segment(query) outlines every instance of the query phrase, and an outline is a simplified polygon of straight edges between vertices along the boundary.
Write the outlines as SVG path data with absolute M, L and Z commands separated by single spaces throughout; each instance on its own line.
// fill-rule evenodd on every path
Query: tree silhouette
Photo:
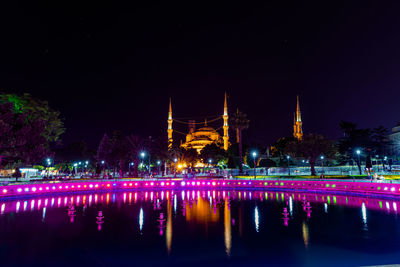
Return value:
M 239 145 L 239 167 L 240 173 L 243 173 L 243 161 L 242 140 L 242 130 L 250 128 L 249 127 L 249 122 L 251 122 L 247 119 L 247 115 L 245 113 L 241 112 L 237 109 L 237 112 L 231 117 L 230 122 L 231 126 L 236 130 L 237 136 L 237 142 Z
M 296 157 L 302 157 L 308 160 L 310 164 L 311 170 L 311 175 L 316 175 L 315 169 L 315 165 L 316 161 L 319 156 L 323 155 L 328 158 L 334 157 L 336 152 L 334 144 L 331 140 L 325 138 L 324 136 L 316 134 L 309 134 L 304 136 L 302 140 L 294 140 L 287 144 L 286 149 L 286 153 L 290 154 Z

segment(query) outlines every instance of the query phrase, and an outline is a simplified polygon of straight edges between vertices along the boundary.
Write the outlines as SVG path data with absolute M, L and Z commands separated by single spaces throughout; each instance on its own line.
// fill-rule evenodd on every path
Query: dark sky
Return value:
M 104 133 L 119 129 L 127 133 L 157 136 L 166 135 L 168 100 L 172 96 L 175 117 L 197 117 L 205 115 L 213 116 L 222 113 L 224 92 L 229 93 L 229 108 L 231 112 L 238 108 L 247 113 L 251 123 L 244 137 L 247 142 L 273 143 L 278 137 L 291 135 L 296 95 L 300 93 L 304 133 L 317 132 L 336 139 L 340 135 L 338 125 L 340 120 L 354 121 L 363 127 L 385 126 L 391 129 L 400 119 L 399 91 L 400 83 L 400 5 L 389 1 L 345 1 L 262 1 L 258 2 L 186 1 L 182 2 L 166 1 L 129 1 L 125 3 L 114 1 L 52 1 L 46 2 L 28 1 L 24 3 L 14 1 L 1 8 L 0 69 L 0 89 L 7 92 L 30 93 L 36 97 L 48 100 L 52 107 L 62 112 L 67 130 L 63 138 L 65 143 L 83 139 L 95 146 Z M 186 132 L 187 128 L 181 125 L 180 130 Z

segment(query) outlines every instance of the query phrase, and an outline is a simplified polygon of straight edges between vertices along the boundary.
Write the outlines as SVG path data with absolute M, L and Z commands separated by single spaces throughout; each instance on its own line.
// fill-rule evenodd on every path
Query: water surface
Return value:
M 250 265 L 271 264 L 324 266 L 329 265 L 368 265 L 400 263 L 400 230 L 397 212 L 400 202 L 395 199 L 382 199 L 336 195 L 311 194 L 273 191 L 214 191 L 191 190 L 187 191 L 133 191 L 109 193 L 45 196 L 20 200 L 0 200 L 0 258 L 3 266 L 20 265 L 38 265 L 43 266 L 56 265 L 141 266 L 164 265 L 222 265 Z

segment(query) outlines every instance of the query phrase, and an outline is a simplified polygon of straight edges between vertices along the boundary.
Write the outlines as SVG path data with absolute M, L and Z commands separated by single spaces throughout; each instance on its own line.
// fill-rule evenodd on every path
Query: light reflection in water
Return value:
M 176 215 L 177 211 L 177 195 L 174 195 L 174 212 Z
M 144 217 L 143 212 L 143 208 L 141 208 L 139 214 L 139 226 L 140 232 L 142 231 L 143 227 Z
M 254 216 L 255 226 L 256 232 L 259 232 L 259 215 L 258 208 L 257 206 L 255 207 Z
M 42 221 L 44 222 L 45 221 L 46 213 L 46 207 L 43 207 L 42 214 Z
M 231 220 L 231 212 L 229 206 L 229 200 L 227 199 L 225 199 L 224 212 L 224 239 L 225 243 L 226 253 L 228 257 L 231 255 L 232 239 Z
M 364 226 L 363 229 L 367 231 L 368 230 L 367 219 L 367 215 L 365 203 L 363 201 L 361 208 L 362 217 L 363 225 Z
M 307 224 L 305 223 L 307 222 L 303 222 L 302 227 L 302 231 L 304 244 L 306 249 L 308 248 L 309 242 L 309 229 Z
M 173 227 L 174 221 L 177 216 L 172 217 L 172 212 L 183 214 L 185 222 L 195 222 L 204 225 L 206 230 L 213 223 L 223 223 L 220 219 L 220 212 L 224 212 L 223 222 L 224 226 L 224 243 L 227 257 L 231 255 L 232 241 L 232 232 L 235 226 L 233 217 L 237 216 L 239 237 L 245 235 L 246 230 L 243 226 L 246 217 L 251 216 L 254 211 L 254 221 L 256 233 L 263 232 L 260 223 L 260 216 L 263 211 L 262 206 L 256 206 L 252 209 L 246 209 L 243 202 L 238 202 L 239 195 L 248 199 L 276 201 L 281 205 L 280 211 L 287 206 L 288 215 L 293 216 L 296 205 L 302 205 L 307 214 L 307 218 L 311 218 L 311 203 L 323 204 L 323 211 L 327 214 L 329 205 L 325 202 L 333 199 L 332 208 L 337 205 L 361 208 L 362 228 L 367 231 L 368 214 L 367 210 L 373 209 L 397 214 L 397 200 L 381 200 L 374 198 L 367 198 L 351 196 L 330 196 L 314 194 L 279 194 L 261 191 L 249 191 L 239 191 L 199 190 L 191 191 L 163 191 L 147 192 L 143 191 L 123 193 L 111 196 L 119 203 L 126 202 L 129 194 L 129 204 L 133 195 L 136 203 L 138 197 L 141 204 L 144 200 L 143 196 L 150 194 L 155 201 L 157 209 L 167 215 L 165 229 L 167 251 L 171 254 Z M 20 201 L 10 200 L 0 204 L 0 210 L 1 214 L 20 212 L 23 204 L 23 211 L 38 211 L 42 210 L 41 219 L 45 221 L 49 204 L 53 207 L 56 200 L 59 207 L 63 204 L 70 206 L 75 202 L 76 213 L 84 214 L 86 207 L 86 198 L 89 197 L 89 206 L 92 202 L 92 195 L 69 195 L 60 197 L 45 199 L 38 198 Z M 301 230 L 305 247 L 309 247 L 309 229 L 307 223 L 303 221 Z M 98 194 L 93 195 L 95 199 L 101 200 L 100 205 L 110 205 L 110 193 Z M 139 229 L 142 234 L 144 222 L 144 206 L 139 211 Z M 290 217 L 293 223 L 295 226 L 296 218 Z M 72 207 L 70 213 L 70 218 L 73 222 Z M 83 209 L 78 208 L 80 204 L 84 205 Z M 302 212 L 297 216 L 305 216 Z M 229 207 L 232 203 L 234 210 Z M 177 209 L 179 205 L 182 209 Z M 154 198 L 158 196 L 162 198 Z
M 168 255 L 171 253 L 172 237 L 173 230 L 172 221 L 172 209 L 171 202 L 168 198 L 167 203 L 167 216 L 166 235 L 166 243 Z

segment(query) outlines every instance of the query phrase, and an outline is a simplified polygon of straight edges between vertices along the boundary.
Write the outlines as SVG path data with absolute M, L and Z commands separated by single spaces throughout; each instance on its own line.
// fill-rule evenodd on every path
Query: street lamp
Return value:
M 157 161 L 158 171 L 159 176 L 160 174 L 160 169 L 161 161 L 159 160 Z
M 288 173 L 289 177 L 290 175 L 290 162 L 289 164 L 290 160 L 290 156 L 288 154 L 286 158 L 287 158 Z
M 384 172 L 386 170 L 386 166 L 385 166 L 387 163 L 387 156 L 385 156 L 384 159 L 382 166 Z
M 177 158 L 174 158 L 175 168 L 175 176 L 176 174 L 177 167 L 176 164 L 178 160 Z
M 356 151 L 356 153 L 358 157 L 358 164 L 360 176 L 362 174 L 361 169 L 361 165 L 360 156 L 361 152 L 358 148 Z
M 104 180 L 105 172 L 105 165 L 104 167 L 105 162 L 103 159 L 101 162 L 103 174 L 103 178 Z
M 256 179 L 256 161 L 255 161 L 257 154 L 258 153 L 254 151 L 252 154 L 253 158 L 253 162 L 254 166 L 253 165 L 254 169 L 254 179 Z
M 319 158 L 321 159 L 322 167 L 322 171 L 321 171 L 323 174 L 324 162 L 324 156 L 323 155 Z
M 133 162 L 130 162 L 128 166 L 129 177 L 131 175 L 131 171 L 130 170 L 131 166 L 133 166 Z
M 74 162 L 74 166 L 73 164 L 75 171 L 75 175 L 77 175 L 77 165 L 79 164 L 75 163 Z
M 48 174 L 49 177 L 50 168 L 51 164 L 51 159 L 49 158 L 47 158 Z
M 141 165 L 143 170 L 144 160 L 144 158 L 146 154 L 144 151 L 140 153 L 140 155 L 142 159 L 142 164 Z M 143 175 L 144 173 L 142 169 Z

